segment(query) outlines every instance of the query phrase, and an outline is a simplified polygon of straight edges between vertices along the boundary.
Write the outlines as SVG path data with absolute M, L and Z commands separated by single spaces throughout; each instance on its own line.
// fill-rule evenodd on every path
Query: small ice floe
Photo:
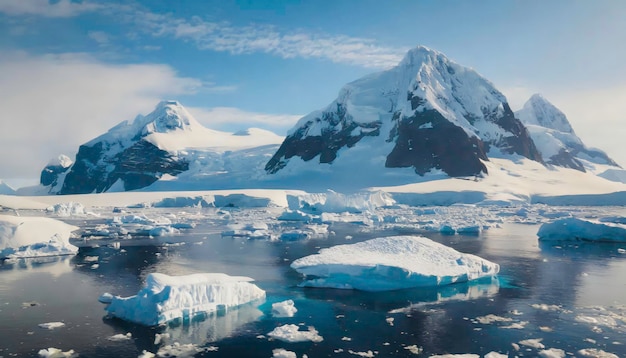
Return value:
M 76 357 L 79 355 L 73 350 L 65 351 L 65 352 L 60 349 L 51 347 L 46 349 L 41 349 L 38 353 L 39 357 L 48 358 L 71 358 Z
M 62 217 L 79 216 L 84 216 L 89 213 L 85 211 L 85 207 L 81 203 L 73 202 L 69 202 L 67 203 L 62 203 L 56 204 L 47 208 L 46 211 Z
M 213 346 L 203 347 L 190 343 L 191 344 L 181 344 L 176 342 L 171 345 L 167 345 L 160 347 L 156 355 L 159 357 L 192 357 L 199 353 L 208 352 L 213 352 L 218 350 L 218 347 Z
M 287 300 L 282 302 L 272 303 L 272 315 L 275 317 L 293 317 L 298 310 L 295 306 L 293 300 Z
M 538 310 L 547 311 L 558 312 L 563 310 L 561 306 L 556 305 L 540 304 L 531 304 L 531 307 L 536 309 Z
M 388 317 L 387 316 L 386 321 L 390 326 L 394 326 L 394 319 L 395 321 L 394 317 Z
M 277 348 L 279 349 L 274 349 L 272 352 L 272 357 L 275 358 L 297 358 L 297 356 L 295 352 L 286 350 L 281 348 Z
M 537 234 L 540 240 L 546 241 L 553 240 L 579 240 L 605 242 L 622 242 L 626 241 L 626 224 L 607 222 L 603 222 L 599 220 L 584 219 L 578 218 L 567 218 L 557 220 L 551 223 L 543 224 L 540 228 Z
M 292 324 L 289 324 L 277 327 L 272 331 L 267 334 L 268 337 L 276 339 L 287 342 L 304 342 L 306 341 L 319 342 L 323 341 L 323 337 L 319 335 L 317 330 L 313 327 L 309 327 L 307 331 L 299 331 L 299 326 Z
M 486 358 L 508 358 L 508 354 L 502 354 L 498 352 L 493 351 L 488 353 L 483 357 Z
M 408 345 L 410 346 L 406 346 L 403 348 L 413 354 L 418 355 L 423 351 L 423 348 L 419 347 L 416 345 Z
M 514 320 L 513 319 L 505 317 L 498 316 L 493 314 L 491 314 L 484 316 L 476 317 L 476 321 L 481 324 L 491 324 L 497 322 L 511 322 Z
M 83 262 L 87 263 L 98 262 L 99 258 L 98 256 L 86 256 L 83 258 Z
M 546 347 L 540 342 L 544 339 L 540 338 L 536 338 L 538 339 L 529 339 L 523 340 L 518 342 L 519 344 L 520 345 L 529 347 L 537 349 L 543 349 Z
M 161 343 L 164 339 L 168 339 L 170 338 L 170 334 L 168 333 L 163 333 L 161 334 L 157 333 L 155 334 L 154 345 L 157 345 Z
M 125 334 L 118 334 L 108 337 L 107 339 L 111 341 L 126 341 L 131 339 L 132 338 L 132 334 L 129 332 Z
M 170 276 L 159 273 L 152 273 L 147 276 L 145 286 L 137 295 L 125 298 L 114 296 L 105 310 L 112 316 L 147 326 L 152 326 L 178 319 L 188 320 L 198 315 L 217 313 L 222 313 L 230 309 L 255 301 L 265 299 L 265 292 L 252 283 L 253 279 L 247 277 L 231 276 L 220 273 L 203 273 L 184 276 Z M 106 301 L 111 297 L 107 296 Z
M 348 353 L 354 355 L 366 358 L 373 358 L 375 355 L 375 353 L 370 350 L 362 352 L 350 350 L 348 350 Z
M 432 355 L 428 357 L 430 358 L 480 358 L 480 355 L 474 354 L 445 354 L 443 355 Z
M 499 271 L 499 265 L 470 254 L 465 254 L 421 236 L 398 236 L 373 239 L 355 244 L 340 245 L 320 250 L 319 254 L 307 256 L 294 261 L 290 267 L 307 276 L 314 276 L 300 285 L 307 287 L 323 287 L 372 291 L 379 291 L 418 287 L 440 286 L 459 282 L 463 282 L 496 275 Z
M 157 356 L 153 353 L 146 350 L 143 350 L 141 354 L 137 357 L 140 358 L 153 358 Z
M 49 323 L 44 323 L 38 324 L 38 327 L 45 329 L 51 330 L 65 326 L 65 323 L 61 322 L 47 322 Z
M 551 349 L 542 350 L 538 353 L 540 357 L 545 358 L 563 358 L 567 355 L 566 354 L 564 350 L 553 348 L 549 348 Z
M 577 352 L 581 357 L 598 358 L 619 358 L 619 356 L 615 354 L 604 351 L 600 349 L 593 348 L 589 348 L 587 349 L 582 349 Z
M 21 304 L 22 308 L 28 308 L 35 307 L 40 305 L 40 303 L 33 301 L 29 302 L 24 302 Z

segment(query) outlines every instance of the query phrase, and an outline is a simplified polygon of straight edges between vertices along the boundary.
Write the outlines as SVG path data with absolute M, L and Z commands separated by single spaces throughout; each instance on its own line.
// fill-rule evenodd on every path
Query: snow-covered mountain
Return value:
M 521 110 L 515 112 L 515 116 L 525 124 L 529 131 L 532 138 L 544 159 L 549 164 L 576 169 L 582 171 L 589 169 L 590 164 L 596 164 L 619 167 L 606 153 L 599 149 L 587 147 L 575 133 L 565 114 L 539 94 L 534 94 L 525 104 Z
M 271 132 L 253 128 L 233 134 L 209 129 L 203 126 L 177 101 L 163 101 L 158 104 L 153 112 L 145 116 L 139 115 L 132 121 L 125 121 L 112 128 L 106 133 L 80 146 L 75 161 L 63 177 L 58 176 L 59 183 L 52 186 L 52 193 L 56 187 L 59 194 L 76 194 L 111 191 L 125 191 L 143 188 L 152 184 L 162 178 L 172 180 L 179 175 L 190 170 L 208 175 L 217 175 L 228 173 L 229 168 L 225 168 L 223 158 L 239 151 L 246 151 L 252 148 L 261 148 L 244 158 L 244 161 L 263 162 L 268 160 L 264 157 L 259 158 L 266 146 L 277 146 L 283 138 Z M 42 185 L 51 181 L 47 177 L 44 183 L 42 174 Z M 43 171 L 47 173 L 48 166 Z
M 343 87 L 335 101 L 325 108 L 305 116 L 291 129 L 282 145 L 265 167 L 267 173 L 274 174 L 324 169 L 335 174 L 339 172 L 351 173 L 356 180 L 385 173 L 392 176 L 399 172 L 406 176 L 407 171 L 395 168 L 410 168 L 414 176 L 443 171 L 448 176 L 475 176 L 488 171 L 483 161 L 488 161 L 488 155 L 517 155 L 541 162 L 542 158 L 524 125 L 515 117 L 504 96 L 490 82 L 473 70 L 455 63 L 439 52 L 421 46 L 411 50 L 397 66 L 389 70 L 366 76 Z

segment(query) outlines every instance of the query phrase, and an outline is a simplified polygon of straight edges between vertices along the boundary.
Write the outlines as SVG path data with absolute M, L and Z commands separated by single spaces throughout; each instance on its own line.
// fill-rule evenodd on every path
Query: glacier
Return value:
M 499 265 L 474 255 L 461 253 L 453 249 L 422 236 L 396 236 L 394 237 L 378 238 L 350 245 L 340 245 L 320 250 L 318 254 L 307 256 L 294 261 L 290 266 L 307 277 L 314 277 L 304 282 L 300 286 L 309 287 L 323 287 L 369 291 L 380 291 L 419 287 L 431 287 L 463 282 L 494 276 L 499 272 Z
M 110 302 L 105 309 L 111 316 L 147 326 L 154 326 L 176 320 L 189 320 L 195 317 L 215 313 L 224 313 L 228 310 L 251 302 L 264 300 L 266 292 L 252 283 L 253 278 L 238 276 L 231 276 L 221 273 L 200 273 L 183 276 L 170 276 L 160 273 L 151 273 L 146 278 L 145 287 L 134 296 L 126 297 L 103 295 L 106 299 L 101 301 Z

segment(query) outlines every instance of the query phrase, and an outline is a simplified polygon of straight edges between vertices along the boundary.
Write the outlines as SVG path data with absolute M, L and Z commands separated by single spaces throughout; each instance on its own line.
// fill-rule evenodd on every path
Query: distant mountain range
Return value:
M 343 186 L 357 189 L 361 187 L 402 184 L 442 177 L 481 177 L 489 174 L 485 163 L 491 158 L 525 158 L 550 166 L 560 166 L 580 171 L 597 170 L 597 166 L 613 170 L 608 179 L 620 176 L 620 167 L 603 151 L 586 147 L 576 135 L 565 115 L 540 95 L 533 95 L 520 111 L 512 112 L 505 96 L 486 79 L 473 70 L 455 63 L 439 52 L 420 46 L 410 51 L 396 67 L 366 76 L 344 86 L 336 99 L 326 107 L 301 118 L 284 138 L 259 128 L 235 133 L 220 132 L 203 127 L 176 101 L 161 101 L 152 113 L 121 123 L 102 135 L 80 146 L 74 162 L 62 155 L 42 170 L 40 186 L 21 192 L 69 194 L 137 190 L 181 190 L 259 187 L 321 188 Z

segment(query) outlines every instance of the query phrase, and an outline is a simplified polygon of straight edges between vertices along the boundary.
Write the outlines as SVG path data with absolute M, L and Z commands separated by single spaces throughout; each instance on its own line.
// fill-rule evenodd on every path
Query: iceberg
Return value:
M 73 255 L 77 253 L 78 248 L 68 242 L 72 232 L 78 228 L 58 220 L 42 217 L 24 217 L 5 215 L 0 215 L 0 259 L 7 258 L 19 258 L 64 255 Z
M 551 241 L 580 240 L 606 242 L 626 242 L 626 225 L 618 222 L 611 222 L 603 220 L 594 220 L 569 217 L 557 220 L 550 223 L 543 224 L 538 231 L 537 235 L 541 241 Z
M 474 255 L 462 253 L 422 236 L 394 236 L 374 239 L 354 244 L 336 246 L 320 250 L 319 254 L 307 256 L 294 261 L 290 266 L 300 273 L 313 278 L 302 283 L 302 287 L 323 287 L 369 291 L 380 291 L 410 288 L 439 286 L 494 276 L 499 272 L 499 265 Z
M 115 296 L 104 301 L 111 301 L 105 309 L 111 316 L 147 326 L 153 326 L 179 319 L 188 320 L 198 316 L 216 313 L 224 313 L 228 310 L 251 302 L 265 299 L 265 291 L 252 283 L 253 279 L 241 276 L 231 276 L 220 273 L 201 273 L 184 276 L 170 276 L 159 273 L 152 273 L 147 276 L 145 286 L 136 296 L 124 297 Z

